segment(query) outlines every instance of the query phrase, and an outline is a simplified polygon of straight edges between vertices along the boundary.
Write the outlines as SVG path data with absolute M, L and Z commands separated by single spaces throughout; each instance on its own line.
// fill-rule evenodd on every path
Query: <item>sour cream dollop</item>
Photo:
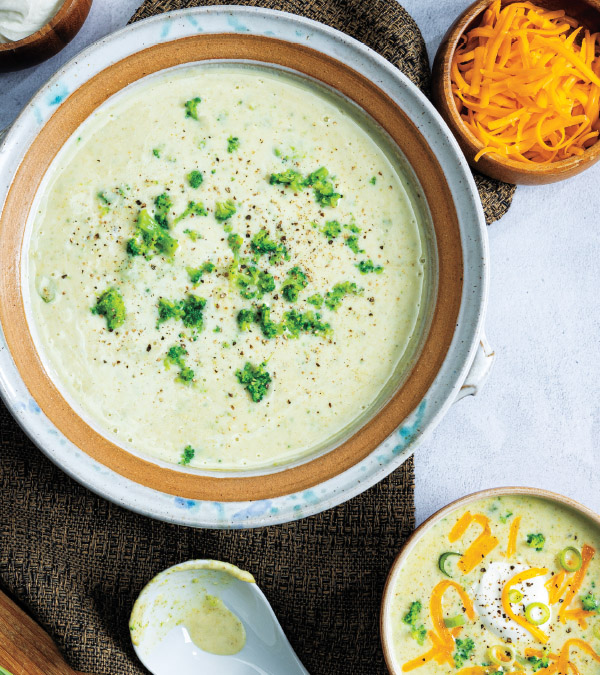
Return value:
M 502 606 L 502 592 L 505 585 L 515 575 L 528 569 L 527 565 L 499 562 L 493 562 L 487 566 L 484 574 L 475 589 L 475 599 L 474 606 L 480 617 L 481 621 L 487 629 L 501 639 L 515 641 L 519 639 L 526 639 L 530 637 L 529 633 L 506 615 Z M 550 606 L 548 592 L 544 585 L 546 580 L 542 575 L 527 580 L 513 587 L 524 595 L 518 603 L 511 603 L 512 611 L 518 616 L 524 616 L 526 607 L 530 604 L 535 602 Z M 552 619 L 551 614 L 547 621 L 539 626 L 545 625 Z
M 36 32 L 51 20 L 56 14 L 65 0 L 0 0 L 0 43 L 18 41 Z

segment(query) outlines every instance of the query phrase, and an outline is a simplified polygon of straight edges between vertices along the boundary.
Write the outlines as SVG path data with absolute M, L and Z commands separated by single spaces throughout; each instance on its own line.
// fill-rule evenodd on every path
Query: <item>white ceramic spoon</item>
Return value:
M 144 665 L 155 675 L 252 675 L 309 675 L 294 652 L 269 603 L 251 575 L 230 564 L 211 560 L 192 560 L 172 567 L 160 573 L 143 589 L 133 608 L 130 621 L 131 636 L 136 653 Z M 208 652 L 194 644 L 184 619 L 205 600 L 207 595 L 221 600 L 227 609 L 242 622 L 247 639 L 241 650 L 232 655 L 221 655 Z

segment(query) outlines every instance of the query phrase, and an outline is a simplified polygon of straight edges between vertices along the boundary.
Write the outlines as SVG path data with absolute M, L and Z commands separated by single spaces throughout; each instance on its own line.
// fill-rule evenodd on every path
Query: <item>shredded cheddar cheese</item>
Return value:
M 506 555 L 507 558 L 511 558 L 515 554 L 516 550 L 517 537 L 521 520 L 521 516 L 517 516 L 513 521 L 510 528 L 508 541 L 508 545 Z
M 518 2 L 502 7 L 501 0 L 495 0 L 483 16 L 482 23 L 466 33 L 454 55 L 451 65 L 452 90 L 457 109 L 465 124 L 482 146 L 475 158 L 476 162 L 485 154 L 494 153 L 519 162 L 544 164 L 580 155 L 598 139 L 600 128 L 600 33 L 590 33 L 562 10 L 550 11 L 528 2 Z
M 586 575 L 589 566 L 595 554 L 595 549 L 585 543 L 582 550 L 582 567 L 570 578 L 570 586 L 558 614 L 560 621 L 564 624 L 566 620 L 573 619 L 578 621 L 581 627 L 587 627 L 586 618 L 590 613 L 583 610 L 574 610 L 569 608 L 575 596 L 580 589 Z
M 535 638 L 540 642 L 544 644 L 548 643 L 548 636 L 542 630 L 530 623 L 523 617 L 515 614 L 513 610 L 508 596 L 512 587 L 528 579 L 544 575 L 549 571 L 545 568 L 531 568 L 515 575 L 504 585 L 502 592 L 502 606 L 507 616 L 526 630 Z
M 482 514 L 477 514 L 473 515 L 467 511 L 456 523 L 453 527 L 448 536 L 449 541 L 452 543 L 462 537 L 473 521 L 482 527 L 482 532 L 461 557 L 456 566 L 464 573 L 468 573 L 478 564 L 499 544 L 499 540 L 491 533 L 490 521 L 488 517 Z

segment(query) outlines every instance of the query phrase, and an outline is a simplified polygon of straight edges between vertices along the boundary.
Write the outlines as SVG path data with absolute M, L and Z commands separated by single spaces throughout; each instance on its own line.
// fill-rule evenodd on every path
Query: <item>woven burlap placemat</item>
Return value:
M 162 569 L 189 558 L 214 558 L 229 561 L 251 571 L 271 602 L 295 649 L 312 675 L 376 675 L 385 671 L 378 635 L 379 604 L 386 575 L 394 556 L 414 526 L 413 460 L 378 485 L 345 504 L 320 515 L 290 524 L 251 531 L 224 532 L 195 530 L 164 524 L 126 511 L 90 493 L 57 469 L 35 448 L 0 403 L 0 584 L 49 632 L 75 669 L 105 675 L 131 675 L 147 672 L 137 663 L 129 641 L 128 618 L 132 604 L 145 582 Z M 235 3 L 266 6 L 295 12 L 324 22 L 363 41 L 400 68 L 421 88 L 428 90 L 429 69 L 423 40 L 413 20 L 395 0 L 285 0 Z M 498 219 L 509 206 L 514 188 L 476 176 L 488 222 Z M 147 0 L 131 20 L 136 20 L 170 9 L 209 4 L 197 1 Z

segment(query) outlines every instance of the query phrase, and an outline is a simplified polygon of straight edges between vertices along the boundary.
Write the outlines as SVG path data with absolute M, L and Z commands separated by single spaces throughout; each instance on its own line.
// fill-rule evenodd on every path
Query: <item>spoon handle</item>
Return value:
M 18 675 L 25 673 L 29 675 L 76 675 L 74 671 L 67 665 L 54 643 L 44 630 L 0 590 L 0 674 L 3 668 L 9 672 Z

